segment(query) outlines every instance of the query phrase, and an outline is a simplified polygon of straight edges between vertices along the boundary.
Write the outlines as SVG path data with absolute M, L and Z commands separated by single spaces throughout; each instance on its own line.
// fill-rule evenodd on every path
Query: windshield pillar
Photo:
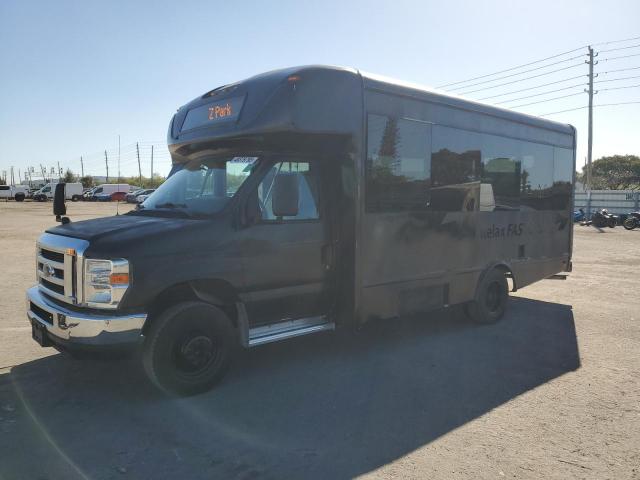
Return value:
M 216 197 L 227 197 L 227 171 L 220 169 L 214 169 L 213 172 L 213 195 Z

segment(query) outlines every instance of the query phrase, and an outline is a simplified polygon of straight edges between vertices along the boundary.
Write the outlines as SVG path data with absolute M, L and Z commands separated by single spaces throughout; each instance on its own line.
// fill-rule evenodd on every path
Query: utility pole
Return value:
M 120 164 L 121 154 L 120 135 L 118 135 L 118 183 L 120 183 L 121 179 L 121 173 Z
M 155 146 L 151 145 L 151 173 L 150 171 L 151 188 L 153 188 L 153 163 L 154 147 Z
M 83 160 L 83 158 L 81 155 L 80 159 L 81 167 L 81 177 L 84 177 Z
M 62 173 L 59 162 L 57 162 L 58 171 L 58 175 L 59 181 L 60 179 L 61 181 Z
M 139 146 L 138 142 L 136 142 L 137 158 L 139 169 L 139 183 L 140 187 L 142 187 L 141 170 L 140 157 L 139 150 Z
M 106 183 L 108 183 L 109 179 L 108 159 L 107 153 L 106 149 L 104 152 L 105 156 L 106 174 Z
M 589 84 L 589 88 L 585 91 L 589 94 L 588 105 L 588 139 L 587 162 L 587 191 L 591 191 L 592 185 L 592 155 L 593 133 L 593 96 L 595 93 L 593 87 L 593 81 L 594 77 L 593 68 L 596 63 L 593 59 L 598 55 L 594 53 L 593 48 L 589 45 L 588 52 L 589 60 L 585 62 L 589 65 L 589 72 L 588 76 Z M 590 215 L 590 212 L 586 213 Z

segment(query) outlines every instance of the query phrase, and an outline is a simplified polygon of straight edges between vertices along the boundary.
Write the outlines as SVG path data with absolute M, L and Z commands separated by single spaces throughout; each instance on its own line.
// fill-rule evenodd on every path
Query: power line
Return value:
M 614 106 L 623 105 L 636 104 L 640 104 L 640 101 L 631 101 L 629 102 L 625 102 L 613 103 L 593 105 L 593 107 L 599 107 Z M 588 108 L 588 105 L 580 107 L 569 109 L 553 112 L 542 114 L 537 116 L 546 116 L 555 114 L 568 112 L 575 111 Z
M 622 77 L 613 79 L 601 80 L 596 81 L 593 83 L 600 83 L 618 81 L 630 79 L 640 78 L 640 76 L 629 76 L 627 77 Z
M 598 60 L 601 62 L 612 60 L 622 59 L 627 58 L 640 56 L 640 54 L 633 54 L 631 55 L 619 56 L 615 57 L 611 57 Z
M 495 104 L 498 105 L 506 103 L 510 103 L 516 101 L 535 97 L 549 94 L 578 87 L 582 87 L 588 84 L 584 83 L 581 83 L 566 87 L 543 92 L 535 94 L 517 98 L 505 100 Z
M 535 86 L 504 93 L 481 98 L 478 100 L 485 100 L 499 97 L 531 90 L 547 86 L 565 82 L 571 80 L 573 80 L 587 76 L 585 75 L 579 75 L 577 76 L 571 77 L 561 80 L 542 84 Z
M 510 107 L 510 108 L 514 108 L 513 109 L 522 107 L 536 104 L 543 103 L 560 99 L 569 97 L 583 94 L 585 92 L 580 92 L 572 94 L 571 94 L 552 98 L 544 100 L 529 103 Z
M 640 39 L 640 36 L 635 36 L 637 37 L 632 37 L 630 38 L 617 40 L 605 42 L 601 42 L 599 43 L 593 44 L 593 46 L 606 45 L 617 43 L 622 43 L 627 41 L 631 41 Z
M 570 68 L 574 68 L 585 64 L 581 63 L 559 69 L 532 76 L 522 79 L 515 80 L 508 82 L 478 89 L 471 91 L 461 92 L 457 95 L 463 95 L 477 92 L 495 88 L 502 86 L 520 82 L 559 72 Z
M 558 54 L 538 60 L 506 69 L 488 74 L 476 77 L 461 81 L 445 84 L 435 88 L 443 88 L 449 86 L 457 85 L 484 78 L 515 70 L 532 65 L 556 58 L 578 51 L 586 47 L 584 46 L 578 48 Z
M 564 63 L 568 61 L 574 60 L 583 56 L 581 55 L 573 57 L 561 61 L 542 66 L 516 73 L 500 77 L 495 78 L 490 80 L 487 80 L 473 84 L 455 88 L 450 91 L 453 91 L 463 89 L 496 81 L 528 73 L 559 64 Z M 583 65 L 582 63 L 577 65 Z
M 630 49 L 638 47 L 640 47 L 640 44 L 636 44 L 630 46 L 614 48 L 612 49 L 601 50 L 597 53 L 602 53 L 616 51 Z
M 598 90 L 599 92 L 606 91 L 623 89 L 634 88 L 640 87 L 640 84 L 636 84 L 636 85 L 627 86 L 615 87 L 602 89 Z
M 636 67 L 634 67 L 619 69 L 611 70 L 603 72 L 599 72 L 598 75 L 603 75 L 616 72 L 626 71 L 640 69 L 640 66 Z

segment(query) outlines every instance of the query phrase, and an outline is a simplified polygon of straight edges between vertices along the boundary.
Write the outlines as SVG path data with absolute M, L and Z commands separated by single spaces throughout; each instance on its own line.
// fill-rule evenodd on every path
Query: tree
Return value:
M 80 179 L 81 184 L 82 182 L 83 188 L 91 188 L 93 185 L 93 177 L 92 177 L 88 175 L 80 178 Z
M 640 157 L 633 155 L 614 155 L 600 158 L 592 162 L 591 189 L 609 189 L 616 190 L 635 189 L 640 188 Z M 585 165 L 582 170 L 581 178 L 586 180 L 587 165 Z
M 77 178 L 74 174 L 70 169 L 67 169 L 64 177 L 63 180 L 66 183 L 75 183 Z

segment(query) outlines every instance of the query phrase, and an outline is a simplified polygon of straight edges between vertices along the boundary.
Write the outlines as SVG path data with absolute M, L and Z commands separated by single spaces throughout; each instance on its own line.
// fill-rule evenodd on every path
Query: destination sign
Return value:
M 181 131 L 185 131 L 201 127 L 237 121 L 244 102 L 244 96 L 221 100 L 214 103 L 204 105 L 191 109 L 187 114 L 182 126 Z

